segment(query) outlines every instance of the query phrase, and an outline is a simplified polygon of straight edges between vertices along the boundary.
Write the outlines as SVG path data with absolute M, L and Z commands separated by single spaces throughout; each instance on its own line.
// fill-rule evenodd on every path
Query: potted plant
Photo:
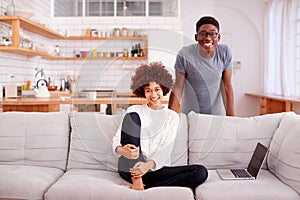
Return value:
M 4 40 L 4 45 L 7 46 L 9 45 L 9 41 L 10 41 L 8 37 L 4 36 L 2 36 L 3 42 Z

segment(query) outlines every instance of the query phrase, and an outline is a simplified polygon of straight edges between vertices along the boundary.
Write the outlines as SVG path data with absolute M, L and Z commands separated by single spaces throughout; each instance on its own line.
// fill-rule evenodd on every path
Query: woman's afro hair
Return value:
M 163 91 L 164 96 L 169 93 L 170 90 L 173 86 L 173 81 L 172 76 L 161 62 L 153 62 L 149 64 L 143 64 L 138 67 L 135 72 L 135 75 L 131 77 L 131 85 L 130 87 L 134 94 L 138 97 L 145 97 L 144 91 L 144 87 L 148 85 L 150 82 L 154 82 L 160 85 Z

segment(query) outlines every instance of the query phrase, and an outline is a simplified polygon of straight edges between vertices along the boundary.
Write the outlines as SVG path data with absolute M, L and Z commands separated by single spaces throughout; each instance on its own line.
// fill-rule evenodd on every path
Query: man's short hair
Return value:
M 214 17 L 208 16 L 203 16 L 205 17 L 201 17 L 196 24 L 196 33 L 198 33 L 198 31 L 199 27 L 205 24 L 210 24 L 215 26 L 216 28 L 217 26 L 218 32 L 220 32 L 219 23 Z

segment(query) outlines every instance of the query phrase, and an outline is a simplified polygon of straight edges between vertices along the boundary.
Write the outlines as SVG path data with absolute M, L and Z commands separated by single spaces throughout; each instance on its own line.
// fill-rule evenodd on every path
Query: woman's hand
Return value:
M 122 147 L 123 146 L 119 146 L 116 148 L 116 152 L 121 155 L 127 158 L 128 159 L 137 159 L 139 156 L 139 148 L 132 144 L 127 144 Z
M 155 162 L 152 160 L 151 160 L 147 162 L 138 162 L 132 167 L 134 168 L 130 168 L 130 170 L 132 177 L 136 178 L 141 177 L 146 173 L 152 168 L 155 166 Z

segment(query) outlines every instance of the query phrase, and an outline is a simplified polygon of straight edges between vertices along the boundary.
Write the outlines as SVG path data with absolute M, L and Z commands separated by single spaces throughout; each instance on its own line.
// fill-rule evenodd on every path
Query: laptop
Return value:
M 222 180 L 255 180 L 257 177 L 260 171 L 264 161 L 268 152 L 268 148 L 260 143 L 258 143 L 254 151 L 251 159 L 248 165 L 247 169 L 217 169 L 217 172 Z

